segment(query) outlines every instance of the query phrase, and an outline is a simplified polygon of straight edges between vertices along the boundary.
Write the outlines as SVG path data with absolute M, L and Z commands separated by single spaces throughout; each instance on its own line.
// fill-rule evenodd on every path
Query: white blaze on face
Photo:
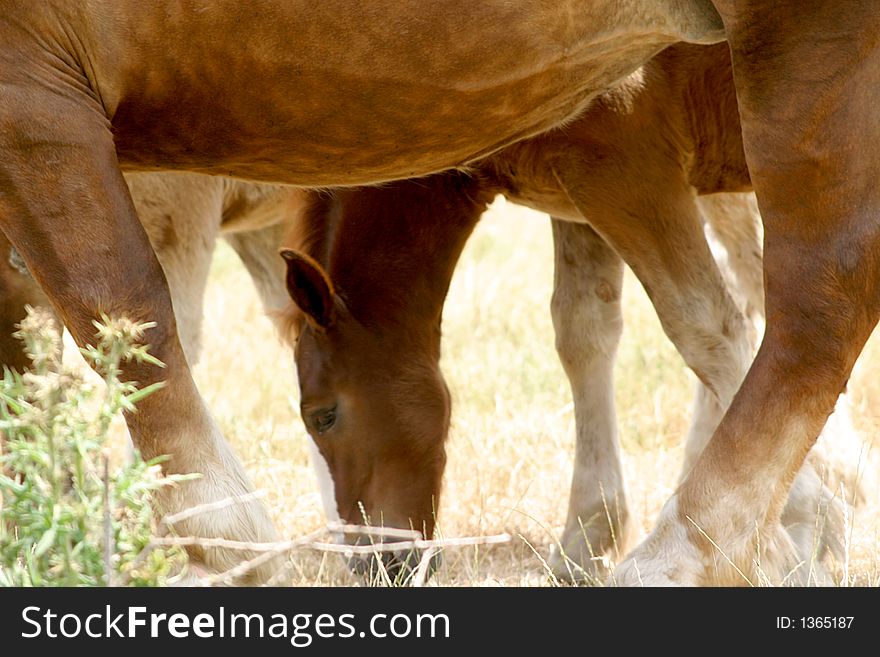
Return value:
M 335 489 L 332 477 L 327 463 L 314 441 L 309 437 L 307 441 L 311 459 L 315 472 L 326 516 L 328 523 L 341 523 L 342 521 L 338 511 L 338 507 L 335 494 Z

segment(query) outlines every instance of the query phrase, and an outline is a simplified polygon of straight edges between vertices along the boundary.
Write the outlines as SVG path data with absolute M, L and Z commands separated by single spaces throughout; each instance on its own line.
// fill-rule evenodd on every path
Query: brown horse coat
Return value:
M 169 509 L 243 493 L 250 486 L 195 390 L 177 335 L 167 286 L 132 206 L 118 167 L 190 169 L 308 185 L 361 184 L 461 165 L 576 116 L 592 97 L 672 41 L 716 41 L 721 35 L 718 14 L 731 48 L 746 157 L 766 223 L 767 334 L 755 363 L 714 437 L 664 512 L 656 531 L 617 571 L 624 583 L 698 583 L 740 576 L 717 566 L 716 545 L 743 572 L 753 572 L 753 527 L 766 557 L 760 565 L 778 571 L 788 547 L 778 522 L 786 491 L 839 394 L 880 312 L 876 222 L 880 165 L 860 144 L 875 142 L 880 131 L 875 112 L 880 79 L 876 6 L 873 0 L 853 0 L 845 12 L 819 0 L 684 0 L 448 3 L 413 8 L 404 3 L 358 7 L 337 1 L 313 3 L 266 0 L 258 12 L 234 2 L 2 0 L 0 15 L 0 228 L 16 247 L 80 344 L 90 340 L 91 320 L 102 312 L 158 321 L 150 341 L 167 369 L 131 366 L 124 375 L 148 383 L 164 377 L 168 385 L 128 420 L 135 441 L 147 456 L 171 452 L 171 471 L 203 471 L 207 476 L 166 496 Z M 267 539 L 275 535 L 263 509 L 253 502 L 228 512 L 199 516 L 180 529 L 201 535 Z M 242 556 L 210 548 L 194 555 L 224 568 Z

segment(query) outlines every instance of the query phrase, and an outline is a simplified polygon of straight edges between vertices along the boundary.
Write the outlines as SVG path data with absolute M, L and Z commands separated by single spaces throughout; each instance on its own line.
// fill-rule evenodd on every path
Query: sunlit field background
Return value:
M 549 308 L 553 270 L 551 234 L 548 217 L 499 200 L 482 220 L 459 263 L 444 314 L 443 368 L 453 396 L 453 429 L 448 445 L 449 459 L 438 519 L 441 536 L 478 536 L 508 532 L 514 539 L 506 545 L 449 549 L 431 585 L 540 586 L 553 584 L 544 562 L 564 523 L 572 468 L 574 419 L 569 388 L 555 352 Z M 306 448 L 307 438 L 299 418 L 296 380 L 290 351 L 279 343 L 271 322 L 265 317 L 250 279 L 232 251 L 223 243 L 217 249 L 207 295 L 202 358 L 195 371 L 197 382 L 257 487 L 267 490 L 265 501 L 282 536 L 297 537 L 324 525 L 323 511 Z M 672 492 L 678 476 L 695 380 L 662 332 L 648 299 L 630 272 L 624 290 L 625 327 L 616 368 L 616 400 L 631 506 L 645 531 L 649 530 L 660 507 Z M 850 510 L 848 584 L 880 584 L 880 511 L 877 490 L 871 490 L 869 503 Z M 856 424 L 868 442 L 880 431 L 880 341 L 873 339 L 863 357 L 851 384 Z M 292 558 L 289 582 L 295 585 L 361 585 L 342 565 L 339 556 L 300 552 Z

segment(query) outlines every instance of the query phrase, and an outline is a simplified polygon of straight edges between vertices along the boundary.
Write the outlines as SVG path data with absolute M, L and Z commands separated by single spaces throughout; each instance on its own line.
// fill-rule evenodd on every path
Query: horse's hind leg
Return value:
M 717 194 L 699 197 L 697 201 L 705 220 L 710 241 L 723 247 L 721 268 L 732 294 L 749 319 L 755 324 L 758 339 L 763 332 L 764 320 L 763 257 L 763 227 L 754 194 Z M 848 393 L 843 392 L 808 459 L 829 489 L 839 493 L 850 503 L 864 502 L 876 486 L 875 469 L 866 460 L 865 441 L 856 428 L 852 418 Z M 720 414 L 709 435 L 720 420 Z
M 858 452 L 861 442 L 852 424 L 846 400 L 842 398 L 835 413 L 826 426 L 826 432 L 833 435 L 835 444 L 831 451 L 812 450 L 809 459 L 799 471 L 788 497 L 782 517 L 783 524 L 793 539 L 801 559 L 806 563 L 814 562 L 817 566 L 811 571 L 803 574 L 821 582 L 823 578 L 819 565 L 826 552 L 830 551 L 838 557 L 842 556 L 844 511 L 839 498 L 832 492 L 833 482 L 827 482 L 828 475 L 833 473 L 857 484 Z M 738 193 L 698 197 L 697 204 L 706 223 L 706 234 L 713 247 L 713 252 L 732 296 L 749 320 L 749 337 L 753 350 L 763 329 L 764 315 L 762 223 L 754 195 Z M 701 383 L 697 385 L 694 417 L 689 435 L 682 478 L 688 474 L 720 422 L 726 408 L 722 408 Z M 837 450 L 842 440 L 846 453 Z M 852 457 L 848 464 L 844 456 Z
M 825 3 L 776 1 L 772 4 L 715 1 L 725 21 L 731 50 L 746 153 L 765 223 L 765 282 L 767 325 L 762 345 L 740 390 L 693 469 L 663 510 L 653 533 L 618 568 L 617 579 L 626 583 L 680 584 L 778 581 L 788 573 L 790 551 L 779 521 L 791 483 L 847 382 L 854 363 L 880 316 L 880 186 L 880 165 L 873 151 L 863 147 L 880 139 L 876 108 L 880 89 L 880 57 L 873 3 L 859 3 L 845 14 Z
M 629 513 L 620 459 L 612 378 L 614 360 L 622 328 L 621 299 L 623 264 L 620 258 L 590 226 L 553 219 L 552 223 L 555 255 L 554 289 L 551 308 L 556 335 L 556 348 L 570 383 L 574 401 L 576 437 L 574 466 L 566 525 L 560 542 L 562 551 L 552 553 L 550 564 L 556 576 L 566 580 L 600 575 L 603 556 L 609 555 L 616 559 L 628 549 L 633 527 Z
M 143 363 L 126 362 L 121 376 L 145 385 L 164 379 L 165 387 L 142 401 L 136 412 L 126 417 L 133 441 L 146 459 L 169 453 L 167 472 L 200 472 L 203 478 L 164 490 L 160 499 L 165 513 L 246 493 L 252 489 L 242 468 L 214 424 L 194 384 L 177 334 L 171 300 L 165 278 L 135 211 L 116 160 L 113 140 L 107 121 L 96 101 L 58 81 L 42 85 L 25 76 L 14 84 L 0 84 L 4 101 L 0 106 L 0 227 L 13 242 L 78 344 L 85 345 L 95 337 L 92 322 L 103 313 L 139 322 L 154 321 L 158 324 L 146 334 L 153 355 L 165 363 L 164 369 Z M 179 533 L 263 542 L 276 536 L 263 506 L 253 500 L 218 511 L 199 513 L 176 528 Z M 242 552 L 196 546 L 191 553 L 212 568 L 225 569 L 241 561 Z M 258 579 L 269 575 L 269 565 L 251 574 Z

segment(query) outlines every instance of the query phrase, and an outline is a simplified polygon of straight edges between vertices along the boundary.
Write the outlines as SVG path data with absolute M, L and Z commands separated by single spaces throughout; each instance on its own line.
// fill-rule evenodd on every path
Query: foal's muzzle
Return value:
M 408 548 L 399 550 L 387 549 L 394 545 L 392 541 L 384 544 L 377 544 L 377 548 L 386 548 L 367 554 L 359 554 L 351 556 L 348 560 L 348 567 L 352 572 L 365 578 L 368 584 L 377 585 L 408 586 L 412 584 L 425 554 L 423 550 Z M 435 552 L 428 558 L 428 562 L 422 567 L 426 569 L 425 579 L 431 576 L 440 565 L 442 558 L 439 553 Z

